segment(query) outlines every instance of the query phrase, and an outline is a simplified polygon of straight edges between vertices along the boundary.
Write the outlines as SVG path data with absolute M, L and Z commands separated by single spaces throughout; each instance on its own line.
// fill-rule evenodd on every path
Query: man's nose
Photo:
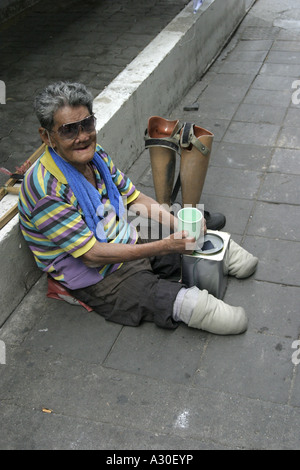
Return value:
M 84 129 L 82 125 L 81 124 L 78 126 L 78 130 L 77 139 L 80 138 L 84 138 L 85 140 L 89 138 L 89 136 L 90 132 L 88 132 Z

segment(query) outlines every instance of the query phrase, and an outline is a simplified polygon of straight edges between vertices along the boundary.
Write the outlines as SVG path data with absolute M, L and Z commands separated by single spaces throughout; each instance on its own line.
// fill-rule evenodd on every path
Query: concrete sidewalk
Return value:
M 0 449 L 45 449 L 168 450 L 181 451 L 228 449 L 300 449 L 300 364 L 299 330 L 300 244 L 299 200 L 300 176 L 299 104 L 300 46 L 300 9 L 297 1 L 257 0 L 220 56 L 203 77 L 174 106 L 168 117 L 194 122 L 213 131 L 216 136 L 202 201 L 206 209 L 226 213 L 226 229 L 236 241 L 261 258 L 258 268 L 253 278 L 242 281 L 230 278 L 224 301 L 236 305 L 243 305 L 249 316 L 249 329 L 244 335 L 221 337 L 180 326 L 176 331 L 164 331 L 147 322 L 136 329 L 106 322 L 99 316 L 63 302 L 46 298 L 46 278 L 42 276 L 0 329 L 0 338 L 6 353 L 6 365 L 0 363 Z M 148 150 L 144 151 L 127 173 L 142 191 L 154 197 Z M 195 102 L 199 104 L 198 112 L 185 112 L 182 107 Z

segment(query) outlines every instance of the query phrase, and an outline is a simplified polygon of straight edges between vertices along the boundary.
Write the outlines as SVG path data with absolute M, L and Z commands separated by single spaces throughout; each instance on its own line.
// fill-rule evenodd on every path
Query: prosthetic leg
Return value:
M 209 162 L 214 135 L 209 131 L 203 128 L 197 126 L 191 123 L 185 123 L 180 133 L 181 160 L 180 163 L 180 174 L 182 197 L 182 206 L 191 205 L 194 207 L 199 203 L 205 180 Z
M 171 207 L 174 202 L 181 185 L 182 193 L 182 208 L 185 205 L 195 206 L 199 203 L 203 188 L 208 167 L 213 140 L 214 136 L 211 132 L 192 123 L 180 124 L 178 120 L 171 121 L 157 116 L 149 117 L 148 126 L 145 132 L 145 148 L 149 148 L 154 186 L 157 201 L 161 204 Z M 220 230 L 226 225 L 226 219 L 224 215 L 220 213 L 212 213 L 204 211 L 207 228 L 214 230 Z M 176 163 L 176 152 L 181 151 L 180 171 L 173 189 Z
M 171 121 L 157 116 L 154 116 L 150 118 L 149 117 L 148 126 L 145 133 L 145 148 L 149 148 L 154 187 L 155 187 L 156 200 L 161 204 L 171 205 L 171 197 L 174 183 L 176 159 L 176 153 L 179 149 L 179 131 L 181 126 L 178 120 Z

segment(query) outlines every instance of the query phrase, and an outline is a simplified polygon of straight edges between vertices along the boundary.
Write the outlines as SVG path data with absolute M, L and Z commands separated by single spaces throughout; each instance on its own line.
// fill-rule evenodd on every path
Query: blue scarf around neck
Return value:
M 104 207 L 100 193 L 73 165 L 66 161 L 61 157 L 50 147 L 48 147 L 50 153 L 55 163 L 64 175 L 78 202 L 83 212 L 86 223 L 89 228 L 95 235 L 98 241 L 103 242 L 108 242 L 104 230 Z M 122 217 L 125 211 L 121 195 L 113 181 L 112 176 L 106 164 L 96 150 L 92 162 L 96 167 L 104 181 L 109 200 L 119 218 Z

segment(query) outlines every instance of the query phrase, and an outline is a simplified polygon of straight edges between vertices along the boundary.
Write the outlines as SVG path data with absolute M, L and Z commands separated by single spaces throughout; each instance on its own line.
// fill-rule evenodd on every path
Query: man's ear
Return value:
M 50 142 L 49 135 L 48 131 L 45 128 L 41 127 L 39 129 L 39 133 L 42 140 L 46 145 L 50 146 Z

